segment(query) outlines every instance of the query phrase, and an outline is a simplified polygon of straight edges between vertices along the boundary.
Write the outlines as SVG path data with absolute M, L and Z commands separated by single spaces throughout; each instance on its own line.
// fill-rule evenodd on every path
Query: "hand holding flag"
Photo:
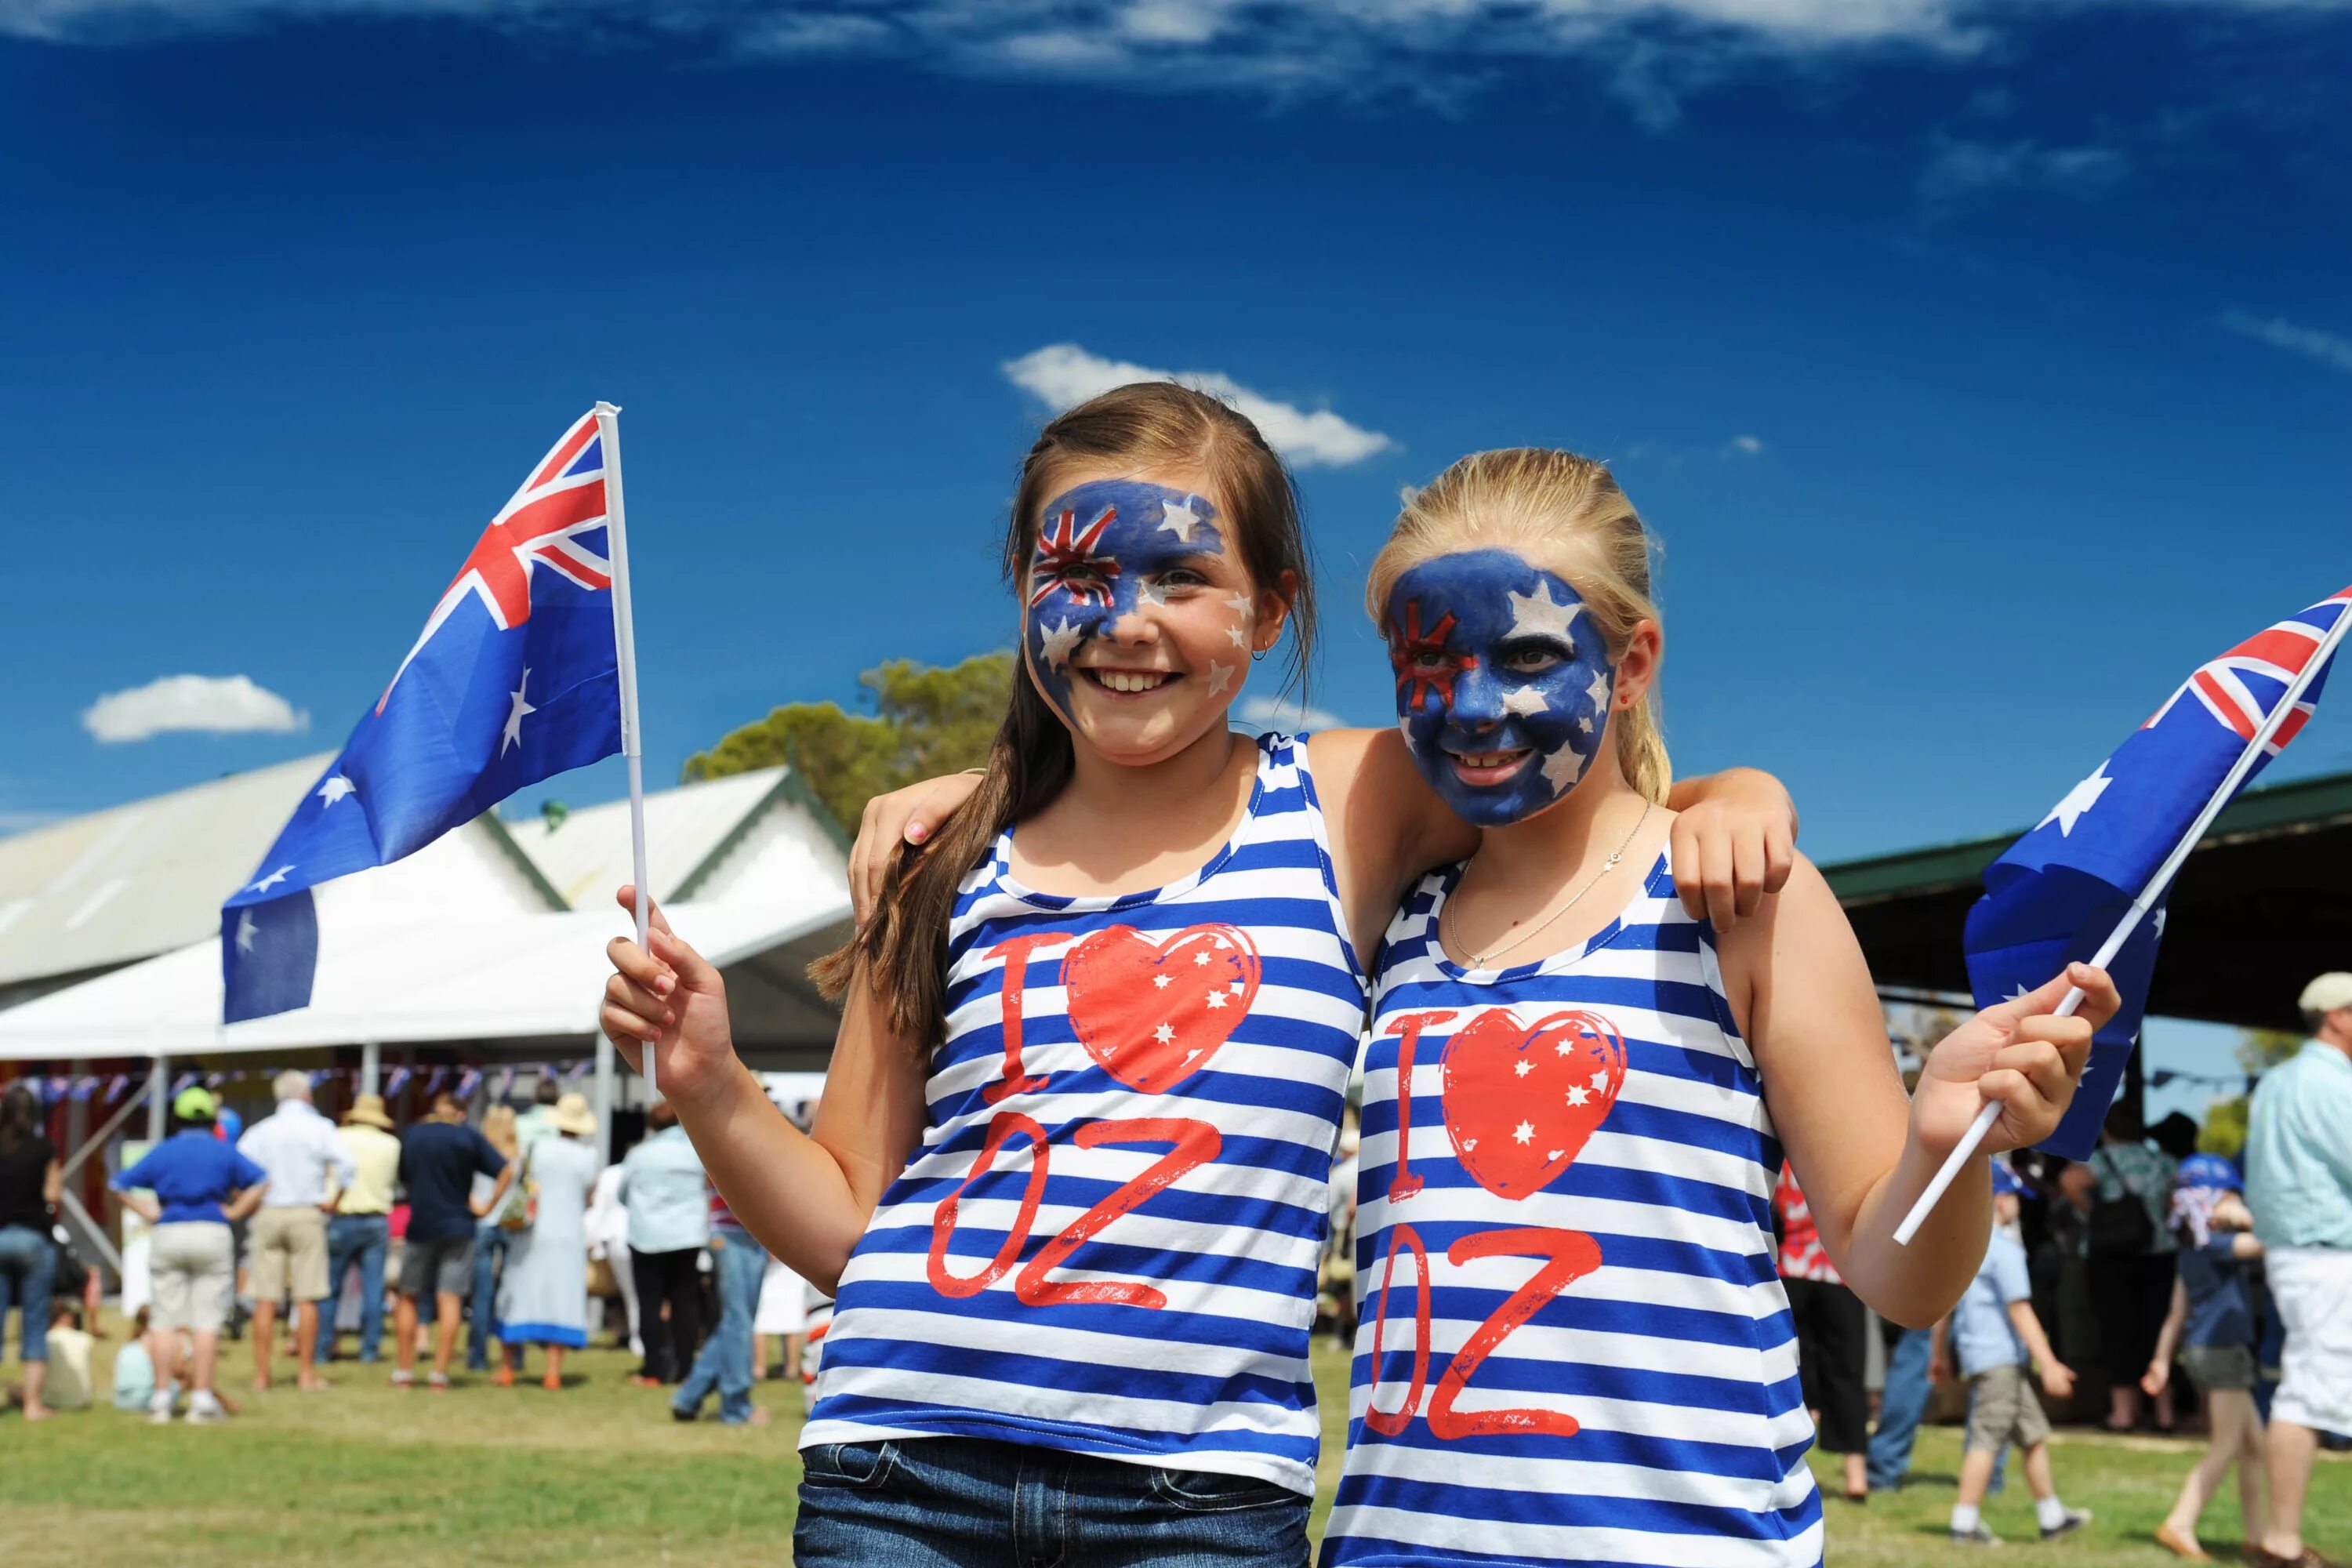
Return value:
M 674 932 L 657 907 L 648 905 L 649 926 L 640 942 L 615 936 L 606 949 L 615 973 L 607 979 L 601 1026 L 633 1068 L 657 1044 L 664 1047 L 662 1072 L 663 1093 L 674 1100 L 692 1099 L 699 1089 L 720 1081 L 736 1063 L 724 980 L 719 971 Z M 635 887 L 619 889 L 615 901 L 634 910 Z
M 1998 1116 L 1983 1142 L 1989 1153 L 2035 1144 L 2053 1131 L 2073 1098 L 2091 1051 L 2094 1035 L 2122 1005 L 2116 984 L 2104 971 L 2076 963 L 2036 990 L 1985 1007 L 1938 1043 L 1926 1058 L 1913 1099 L 1912 1128 L 1923 1149 L 1940 1154 L 1959 1144 L 1980 1110 L 1995 1110 Z M 2080 989 L 2083 998 L 2073 1015 L 2057 1011 L 2072 989 Z

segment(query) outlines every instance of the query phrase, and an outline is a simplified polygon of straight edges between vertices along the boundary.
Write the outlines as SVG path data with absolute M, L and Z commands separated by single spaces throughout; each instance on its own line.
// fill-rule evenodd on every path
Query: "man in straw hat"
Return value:
M 354 1173 L 335 1196 L 329 1229 L 329 1307 L 323 1338 L 328 1360 L 334 1357 L 338 1333 L 337 1310 L 352 1267 L 360 1271 L 361 1310 L 359 1359 L 365 1364 L 380 1360 L 389 1241 L 389 1217 L 395 1193 L 401 1148 L 381 1094 L 368 1093 L 358 1096 L 337 1134 L 354 1167 Z
M 2298 1002 L 2309 1036 L 2297 1055 L 2263 1076 L 2252 1097 L 2245 1153 L 2247 1198 L 2264 1252 L 2268 1285 L 2285 1332 L 2281 1384 L 2273 1404 L 2265 1447 L 2272 1500 L 2264 1537 L 2244 1553 L 2250 1563 L 2326 1568 L 2327 1562 L 2301 1537 L 2302 1516 L 2320 1432 L 2352 1432 L 2352 973 L 2331 972 L 2310 982 Z

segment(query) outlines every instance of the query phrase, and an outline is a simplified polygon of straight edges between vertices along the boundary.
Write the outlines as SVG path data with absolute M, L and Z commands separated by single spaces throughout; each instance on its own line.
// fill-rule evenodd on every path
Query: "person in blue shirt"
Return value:
M 172 1101 L 173 1133 L 111 1183 L 126 1207 L 153 1226 L 148 1245 L 156 1340 L 155 1392 L 149 1405 L 150 1419 L 163 1424 L 172 1418 L 180 1330 L 187 1330 L 193 1341 L 189 1422 L 213 1425 L 227 1415 L 214 1389 L 219 1331 L 228 1314 L 234 1290 L 235 1252 L 230 1226 L 257 1209 L 267 1188 L 267 1172 L 215 1135 L 216 1100 L 205 1088 L 191 1086 Z
M 2258 1545 L 2266 1528 L 2263 1422 L 2253 1400 L 2259 1322 L 2249 1276 L 2263 1250 L 2240 1194 L 2243 1184 L 2229 1159 L 2198 1152 L 2180 1163 L 2169 1215 L 2178 1243 L 2179 1268 L 2169 1310 L 2161 1329 L 2157 1352 L 2140 1383 L 2152 1397 L 2167 1387 L 2176 1351 L 2203 1398 L 2210 1430 L 2208 1448 L 2185 1479 L 2171 1510 L 2154 1535 L 2158 1543 L 2189 1561 L 2210 1560 L 2196 1538 L 2197 1520 L 2233 1464 L 2238 1466 L 2244 1542 Z
M 628 1215 L 628 1240 L 644 1321 L 646 1367 L 631 1380 L 641 1385 L 677 1384 L 688 1374 L 701 1341 L 702 1321 L 698 1261 L 711 1237 L 708 1180 L 698 1154 L 671 1105 L 665 1100 L 648 1109 L 649 1135 L 625 1156 L 617 1194 Z
M 407 1192 L 410 1214 L 403 1248 L 395 1317 L 395 1369 L 389 1379 L 395 1388 L 414 1386 L 417 1329 L 423 1298 L 433 1297 L 436 1314 L 433 1363 L 426 1382 L 433 1390 L 446 1390 L 465 1297 L 471 1286 L 476 1222 L 499 1207 L 516 1174 L 514 1164 L 467 1121 L 465 1110 L 453 1093 L 444 1089 L 435 1094 L 429 1116 L 403 1133 L 398 1174 Z M 496 1179 L 487 1199 L 474 1199 L 472 1183 L 477 1173 Z
M 1983 1522 L 1980 1510 L 2000 1450 L 2013 1440 L 2021 1449 L 2043 1540 L 2077 1531 L 2092 1518 L 2088 1510 L 2068 1510 L 2055 1489 L 2049 1450 L 2050 1423 L 2027 1378 L 2030 1365 L 2039 1364 L 2041 1388 L 2053 1398 L 2065 1398 L 2073 1393 L 2074 1373 L 2056 1359 L 2032 1308 L 2026 1257 L 2018 1234 L 2021 1185 L 2002 1160 L 1992 1162 L 1995 1226 L 1978 1272 L 1948 1321 L 1949 1347 L 1972 1388 L 1958 1491 L 1948 1531 L 1955 1543 L 1992 1545 L 2000 1540 Z M 1937 1360 L 1944 1361 L 1945 1346 L 1937 1346 Z

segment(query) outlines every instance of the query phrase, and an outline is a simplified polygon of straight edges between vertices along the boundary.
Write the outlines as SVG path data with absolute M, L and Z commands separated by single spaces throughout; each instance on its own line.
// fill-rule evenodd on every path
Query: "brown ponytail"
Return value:
M 1253 582 L 1263 588 L 1290 584 L 1288 680 L 1302 686 L 1316 629 L 1312 577 L 1296 493 L 1287 470 L 1251 421 L 1214 397 L 1174 383 L 1150 382 L 1121 386 L 1072 408 L 1047 424 L 1024 460 L 1004 536 L 1002 563 L 1007 583 L 1018 591 L 1027 574 L 1045 504 L 1072 462 L 1114 460 L 1137 468 L 1192 469 L 1210 479 L 1234 524 L 1232 533 Z M 1070 732 L 1036 689 L 1024 657 L 1019 660 L 1009 705 L 978 788 L 922 847 L 898 847 L 888 885 L 873 916 L 851 942 L 813 964 L 810 973 L 828 998 L 840 996 L 861 973 L 882 1003 L 889 1027 L 929 1048 L 943 1032 L 948 931 L 960 884 L 988 856 L 1000 834 L 1050 804 L 1069 779 L 1075 762 Z

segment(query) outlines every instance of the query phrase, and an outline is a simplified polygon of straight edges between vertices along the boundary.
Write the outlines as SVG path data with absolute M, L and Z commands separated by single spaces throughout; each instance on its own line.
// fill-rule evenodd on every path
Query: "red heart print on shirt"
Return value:
M 1561 1011 L 1526 1026 L 1506 1007 L 1486 1011 L 1450 1037 L 1443 1059 L 1443 1112 L 1459 1161 L 1479 1184 L 1498 1197 L 1516 1202 L 1544 1187 L 1566 1170 L 1609 1112 L 1622 1085 L 1626 1069 L 1624 1040 L 1609 1020 L 1586 1010 Z
M 1112 926 L 1093 933 L 1074 945 L 1065 960 L 1064 977 L 1073 1030 L 1087 1053 L 1124 1085 L 1147 1093 L 1163 1093 L 1208 1063 L 1246 1014 L 1259 990 L 1262 960 L 1245 932 L 1227 923 L 1192 925 L 1160 943 L 1130 926 Z

